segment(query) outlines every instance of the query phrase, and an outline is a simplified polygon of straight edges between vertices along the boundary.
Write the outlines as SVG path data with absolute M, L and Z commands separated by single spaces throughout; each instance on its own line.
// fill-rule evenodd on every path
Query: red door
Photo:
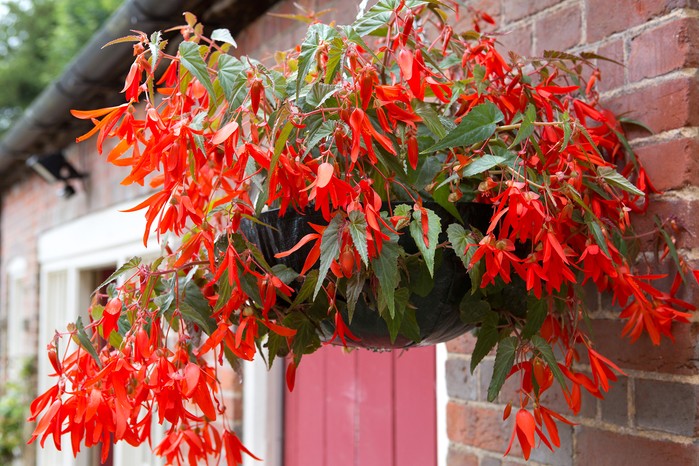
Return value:
M 359 350 L 346 354 L 341 347 L 328 347 L 304 358 L 299 368 L 294 392 L 285 394 L 284 466 L 436 466 L 436 427 L 435 347 L 381 353 Z

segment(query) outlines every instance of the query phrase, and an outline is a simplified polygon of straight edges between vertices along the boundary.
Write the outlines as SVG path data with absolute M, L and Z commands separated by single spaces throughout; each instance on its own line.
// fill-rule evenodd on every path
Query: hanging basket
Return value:
M 388 326 L 377 310 L 368 285 L 360 297 L 350 323 L 346 305 L 343 301 L 337 304 L 344 321 L 359 341 L 347 340 L 347 346 L 360 347 L 375 350 L 385 350 L 434 345 L 454 338 L 473 328 L 472 324 L 463 323 L 460 316 L 460 302 L 471 289 L 471 282 L 462 262 L 450 248 L 441 248 L 436 258 L 431 290 L 423 296 L 413 293 L 409 297 L 409 304 L 415 308 L 417 324 L 420 330 L 420 340 L 416 342 L 400 333 L 391 342 Z M 320 212 L 312 211 L 302 214 L 290 210 L 280 218 L 276 209 L 262 213 L 258 219 L 262 224 L 246 220 L 241 223 L 241 230 L 252 243 L 256 244 L 270 265 L 283 264 L 297 272 L 301 271 L 311 246 L 307 245 L 291 255 L 283 258 L 274 258 L 275 254 L 291 249 L 307 234 L 314 232 L 308 224 L 327 224 Z M 485 231 L 492 214 L 492 206 L 475 203 L 461 203 L 456 205 L 464 224 Z M 446 241 L 446 226 L 459 220 L 435 203 L 423 204 L 440 216 L 442 227 L 439 243 Z M 404 232 L 398 242 L 409 255 L 419 251 L 410 233 Z M 319 332 L 322 340 L 328 341 L 335 331 L 333 321 L 327 320 L 320 323 Z M 343 344 L 336 339 L 334 343 Z

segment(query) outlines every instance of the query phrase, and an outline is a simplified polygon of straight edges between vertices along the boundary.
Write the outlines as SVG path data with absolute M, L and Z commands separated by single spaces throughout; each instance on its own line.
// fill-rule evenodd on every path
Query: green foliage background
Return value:
M 113 11 L 121 4 L 123 0 L 0 0 L 0 137 L 20 114 L 52 80 L 58 77 L 63 69 Z

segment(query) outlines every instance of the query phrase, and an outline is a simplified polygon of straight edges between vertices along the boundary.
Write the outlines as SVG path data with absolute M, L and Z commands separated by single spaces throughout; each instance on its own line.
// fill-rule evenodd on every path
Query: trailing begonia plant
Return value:
M 134 41 L 134 59 L 123 90 L 127 102 L 114 107 L 72 113 L 93 122 L 95 127 L 77 141 L 96 136 L 97 148 L 113 164 L 131 169 L 122 184 L 150 184 L 154 193 L 131 210 L 146 210 L 145 239 L 173 234 L 179 241 L 163 241 L 163 255 L 149 265 L 135 258 L 116 271 L 95 295 L 88 323 L 69 326 L 66 344 L 57 337 L 47 349 L 57 383 L 33 402 L 31 420 L 40 419 L 31 440 L 51 437 L 60 449 L 61 434 L 69 434 L 73 450 L 102 443 L 104 458 L 111 439 L 136 445 L 151 441 L 151 420 L 169 426 L 154 452 L 173 464 L 197 464 L 225 455 L 229 465 L 239 464 L 245 449 L 232 429 L 222 404 L 217 366 L 257 357 L 286 359 L 289 389 L 302 358 L 327 344 L 362 345 L 351 328 L 359 306 L 383 320 L 390 340 L 422 343 L 419 300 L 434 289 L 438 271 L 451 253 L 466 280 L 455 307 L 463 325 L 476 327 L 477 341 L 471 360 L 473 369 L 492 349 L 496 355 L 487 399 L 494 401 L 507 377 L 516 380 L 519 398 L 507 405 L 506 418 L 515 404 L 514 434 L 526 458 L 539 441 L 551 449 L 560 446 L 557 423 L 571 421 L 541 402 L 545 391 L 561 389 L 573 414 L 580 412 L 582 390 L 600 398 L 621 369 L 595 349 L 587 321 L 586 284 L 610 295 L 626 325 L 622 334 L 634 340 L 646 332 L 654 344 L 671 335 L 672 322 L 686 322 L 693 306 L 675 297 L 688 269 L 675 250 L 671 235 L 660 221 L 657 234 L 666 239 L 663 254 L 675 259 L 678 271 L 669 291 L 655 287 L 662 275 L 651 272 L 648 256 L 638 254 L 629 214 L 646 212 L 654 188 L 624 137 L 620 120 L 597 102 L 595 56 L 549 52 L 539 59 L 505 58 L 495 49 L 496 37 L 479 32 L 478 24 L 492 18 L 477 12 L 474 30 L 459 33 L 448 22 L 458 11 L 455 3 L 435 0 L 383 0 L 348 27 L 312 22 L 301 46 L 276 54 L 274 65 L 228 54 L 236 44 L 226 30 L 205 31 L 189 13 L 174 53 L 159 34 L 136 33 L 115 42 Z M 277 218 L 297 218 L 306 229 L 296 238 L 274 226 Z M 259 239 L 267 233 L 292 239 L 290 245 L 269 252 Z M 483 218 L 464 218 L 462 206 L 476 203 Z

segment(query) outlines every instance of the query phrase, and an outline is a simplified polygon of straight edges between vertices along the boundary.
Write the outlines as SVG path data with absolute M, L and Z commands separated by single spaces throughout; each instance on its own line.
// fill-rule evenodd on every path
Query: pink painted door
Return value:
M 375 353 L 359 349 L 347 354 L 340 347 L 327 347 L 303 360 L 297 374 L 295 391 L 291 393 L 286 392 L 284 443 L 285 466 L 436 466 L 436 432 L 435 349 L 431 347 L 384 353 Z

